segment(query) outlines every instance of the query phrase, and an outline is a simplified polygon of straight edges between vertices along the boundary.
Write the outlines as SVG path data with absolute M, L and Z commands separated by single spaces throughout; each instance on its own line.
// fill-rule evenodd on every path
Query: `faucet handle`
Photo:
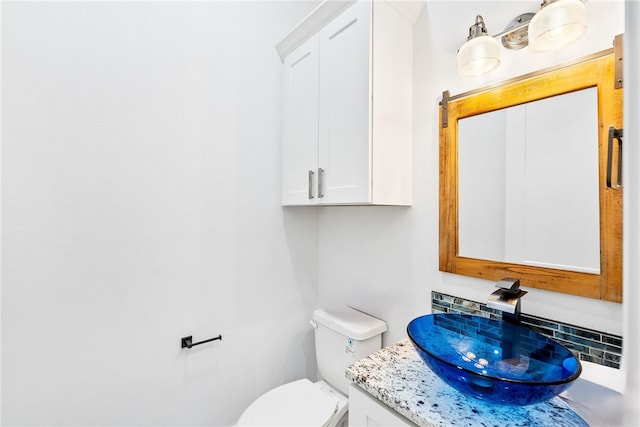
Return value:
M 506 292 L 513 293 L 520 293 L 520 283 L 519 279 L 509 278 L 504 278 L 496 283 L 495 287 L 502 289 Z

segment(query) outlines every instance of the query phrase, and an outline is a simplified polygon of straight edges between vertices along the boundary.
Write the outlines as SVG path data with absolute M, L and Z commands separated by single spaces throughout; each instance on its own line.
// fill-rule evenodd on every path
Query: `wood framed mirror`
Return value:
M 523 286 L 618 302 L 622 302 L 622 190 L 620 177 L 622 137 L 622 88 L 616 88 L 615 79 L 616 57 L 612 49 L 570 63 L 520 77 L 492 87 L 450 97 L 446 91 L 440 108 L 439 270 L 496 281 L 506 277 L 518 278 Z

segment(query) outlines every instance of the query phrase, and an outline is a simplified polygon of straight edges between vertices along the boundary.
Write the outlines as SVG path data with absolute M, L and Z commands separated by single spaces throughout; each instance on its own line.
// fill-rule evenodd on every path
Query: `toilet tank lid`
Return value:
M 387 326 L 385 322 L 374 317 L 349 307 L 341 307 L 343 308 L 319 309 L 314 310 L 312 318 L 314 321 L 346 336 L 358 340 L 365 340 L 387 331 Z

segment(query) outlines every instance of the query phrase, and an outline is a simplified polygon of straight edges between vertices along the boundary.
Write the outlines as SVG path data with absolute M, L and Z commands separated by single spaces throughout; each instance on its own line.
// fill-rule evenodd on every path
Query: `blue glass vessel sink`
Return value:
M 463 393 L 488 402 L 506 405 L 526 405 L 546 401 L 568 388 L 573 380 L 579 377 L 582 368 L 578 359 L 565 347 L 555 341 L 521 325 L 478 316 L 448 313 L 425 315 L 412 320 L 407 327 L 408 334 L 417 351 L 428 367 L 448 384 Z

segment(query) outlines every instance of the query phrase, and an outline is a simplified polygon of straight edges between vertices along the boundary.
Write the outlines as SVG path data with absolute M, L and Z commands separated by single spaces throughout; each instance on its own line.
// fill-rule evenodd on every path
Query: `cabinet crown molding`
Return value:
M 324 0 L 276 45 L 276 49 L 282 61 L 289 54 L 343 11 L 356 2 L 356 0 Z M 411 1 L 392 1 L 385 1 L 399 12 L 413 24 L 421 12 L 425 4 L 425 0 Z
M 279 55 L 282 60 L 304 42 L 351 5 L 357 0 L 339 1 L 335 1 L 325 0 L 320 4 L 281 40 L 276 46 Z

